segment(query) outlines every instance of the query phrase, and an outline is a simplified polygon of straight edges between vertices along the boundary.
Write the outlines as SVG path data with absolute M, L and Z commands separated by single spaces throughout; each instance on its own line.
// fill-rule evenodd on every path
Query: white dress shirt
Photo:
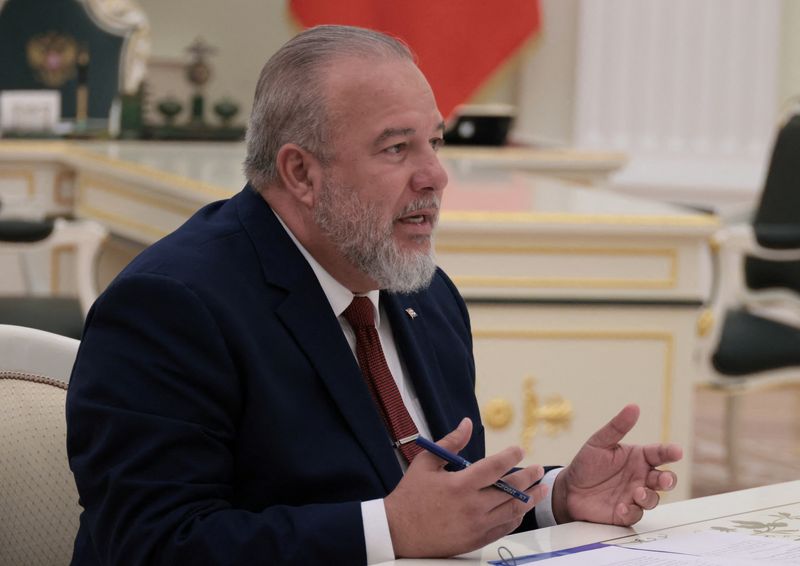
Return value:
M 379 291 L 375 290 L 363 295 L 368 297 L 373 304 L 375 317 L 375 324 L 386 361 L 406 407 L 420 434 L 428 438 L 432 436 L 417 396 L 405 366 L 398 353 L 390 324 L 381 322 L 386 320 L 385 314 L 379 304 Z M 394 560 L 395 557 L 386 514 L 383 499 L 361 502 L 362 518 L 366 545 L 367 563 L 372 564 Z M 277 213 L 275 214 L 279 221 L 312 268 L 338 320 L 354 356 L 356 348 L 356 339 L 354 331 L 342 314 L 352 301 L 355 295 L 326 271 L 296 238 Z M 560 468 L 549 472 L 541 482 L 549 485 L 548 496 L 535 507 L 538 526 L 550 526 L 556 524 L 551 509 L 551 498 L 552 486 Z M 398 459 L 404 471 L 408 466 L 398 449 L 395 449 Z

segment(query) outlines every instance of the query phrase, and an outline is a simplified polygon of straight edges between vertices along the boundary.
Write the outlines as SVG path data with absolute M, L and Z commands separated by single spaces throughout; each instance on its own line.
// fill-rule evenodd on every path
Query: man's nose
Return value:
M 412 179 L 412 185 L 415 190 L 431 190 L 435 192 L 440 192 L 444 189 L 448 182 L 448 175 L 439 158 L 436 152 L 427 153 L 421 158 L 416 170 Z

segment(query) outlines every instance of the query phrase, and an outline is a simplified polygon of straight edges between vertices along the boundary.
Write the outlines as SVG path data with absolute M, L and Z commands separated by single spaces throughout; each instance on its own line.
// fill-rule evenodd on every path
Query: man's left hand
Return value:
M 577 520 L 625 526 L 632 525 L 641 519 L 644 511 L 655 507 L 659 501 L 658 491 L 672 490 L 678 481 L 674 472 L 658 470 L 658 466 L 678 461 L 682 456 L 682 449 L 676 444 L 628 445 L 619 443 L 636 423 L 639 416 L 639 406 L 627 405 L 612 420 L 589 438 L 566 469 L 559 473 L 554 486 L 552 500 L 555 519 L 560 523 Z

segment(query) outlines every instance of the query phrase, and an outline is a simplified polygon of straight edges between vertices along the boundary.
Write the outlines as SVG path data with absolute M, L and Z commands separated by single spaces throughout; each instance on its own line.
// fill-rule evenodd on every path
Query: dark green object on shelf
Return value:
M 231 99 L 226 97 L 218 101 L 213 107 L 214 112 L 221 120 L 223 127 L 228 127 L 233 119 L 239 111 L 239 105 Z
M 160 101 L 157 106 L 158 110 L 164 118 L 164 121 L 167 126 L 173 126 L 176 116 L 180 113 L 184 106 L 176 99 L 171 96 Z

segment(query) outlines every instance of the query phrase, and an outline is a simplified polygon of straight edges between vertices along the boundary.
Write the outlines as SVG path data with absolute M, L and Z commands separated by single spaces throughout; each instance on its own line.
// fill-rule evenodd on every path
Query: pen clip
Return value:
M 395 448 L 400 448 L 400 446 L 413 442 L 419 437 L 419 434 L 415 434 L 397 440 L 392 443 Z

